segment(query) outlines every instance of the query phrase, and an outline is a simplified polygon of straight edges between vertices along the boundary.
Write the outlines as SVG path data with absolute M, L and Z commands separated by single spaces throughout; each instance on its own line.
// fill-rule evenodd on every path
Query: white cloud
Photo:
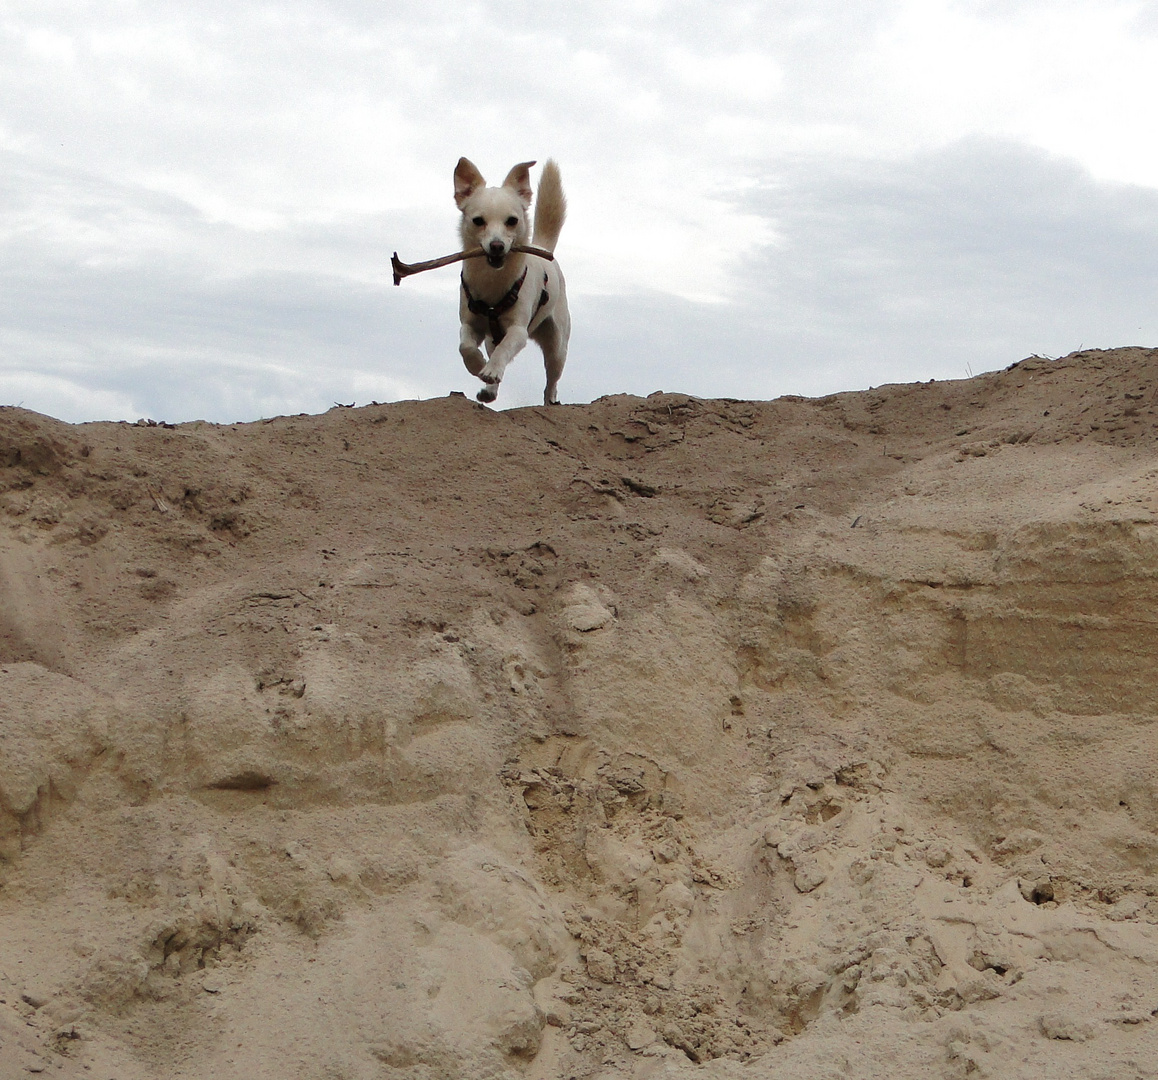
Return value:
M 125 395 L 112 391 L 97 389 L 84 382 L 77 382 L 54 375 L 25 371 L 10 373 L 0 370 L 0 403 L 22 406 L 61 419 L 81 421 L 97 418 L 114 420 L 129 419 L 133 410 L 131 400 Z
M 1151 4 L 1077 0 L 1004 4 L 954 2 L 950 0 L 908 0 L 891 26 L 879 36 L 865 63 L 870 79 L 881 87 L 885 123 L 892 128 L 908 127 L 914 147 L 943 144 L 974 133 L 1007 135 L 1075 159 L 1100 178 L 1158 186 L 1158 146 L 1138 134 L 1154 125 L 1157 108 L 1151 73 L 1158 68 L 1158 36 L 1139 18 Z

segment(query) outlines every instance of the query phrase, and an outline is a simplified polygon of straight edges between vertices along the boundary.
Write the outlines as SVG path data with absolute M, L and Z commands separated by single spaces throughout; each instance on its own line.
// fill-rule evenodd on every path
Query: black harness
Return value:
M 461 282 L 463 291 L 467 301 L 468 310 L 473 314 L 485 317 L 488 321 L 488 329 L 494 345 L 497 346 L 505 336 L 506 331 L 499 322 L 499 316 L 513 308 L 519 298 L 520 292 L 527 275 L 527 267 L 523 273 L 502 298 L 494 306 L 472 296 L 463 276 Z M 535 313 L 548 302 L 549 296 L 546 286 L 548 278 L 544 270 L 543 286 Z

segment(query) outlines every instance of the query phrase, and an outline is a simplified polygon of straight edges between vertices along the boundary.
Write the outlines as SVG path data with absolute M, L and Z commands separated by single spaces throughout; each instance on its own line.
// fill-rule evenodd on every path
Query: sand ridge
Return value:
M 1158 443 L 1154 431 L 1158 350 L 1122 349 L 1027 359 L 999 373 L 807 399 L 756 402 L 614 395 L 588 405 L 491 412 L 460 396 L 234 424 L 67 424 L 11 407 L 0 418 L 0 1076 L 436 1078 L 447 1077 L 1158 1077 L 1158 755 Z

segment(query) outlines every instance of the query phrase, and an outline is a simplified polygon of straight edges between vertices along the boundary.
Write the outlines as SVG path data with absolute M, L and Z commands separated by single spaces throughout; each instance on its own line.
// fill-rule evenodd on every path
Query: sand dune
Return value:
M 589 405 L 490 412 L 459 396 L 231 425 L 66 424 L 15 408 L 0 409 L 0 1077 L 396 1080 L 447 1078 L 1106 1078 L 1158 1077 L 1158 350 L 1122 349 L 1026 360 L 994 375 L 771 403 L 612 395 Z

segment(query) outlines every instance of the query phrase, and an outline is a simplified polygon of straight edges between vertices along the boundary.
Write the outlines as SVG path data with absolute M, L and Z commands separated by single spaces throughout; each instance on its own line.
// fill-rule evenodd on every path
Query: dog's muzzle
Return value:
M 486 259 L 489 266 L 497 269 L 503 266 L 507 252 L 505 245 L 501 241 L 495 240 L 488 245 Z

